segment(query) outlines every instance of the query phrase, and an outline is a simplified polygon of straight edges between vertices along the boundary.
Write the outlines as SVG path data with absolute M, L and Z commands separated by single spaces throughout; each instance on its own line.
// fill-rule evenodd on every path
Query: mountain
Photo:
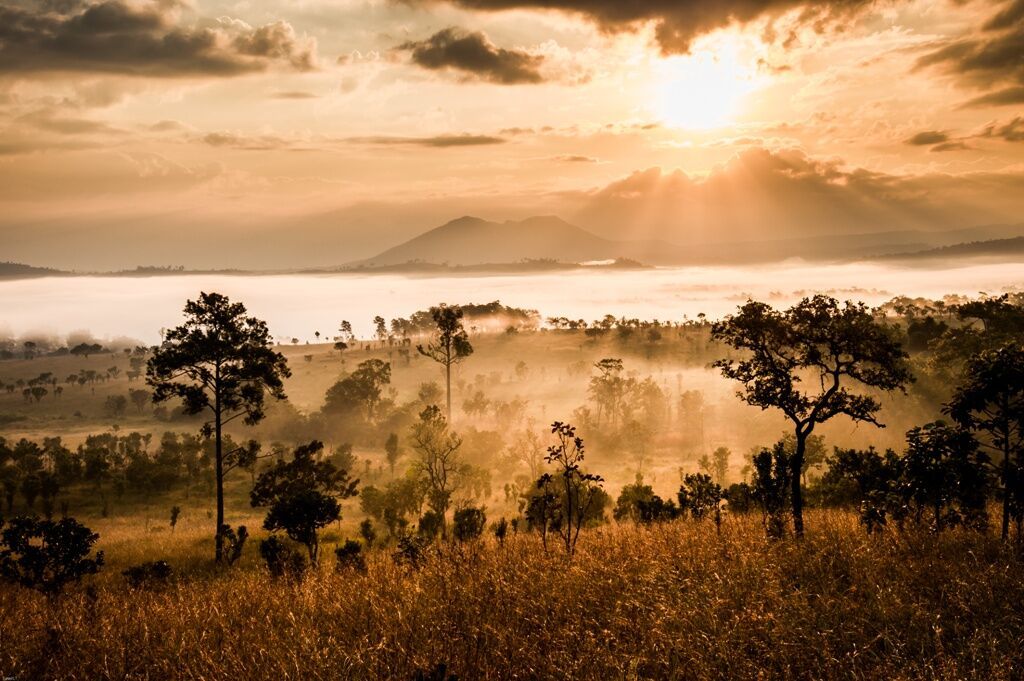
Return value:
M 55 276 L 67 275 L 67 273 L 59 270 L 32 266 L 19 263 L 9 262 L 0 262 L 0 279 L 20 279 L 36 277 Z
M 898 253 L 882 256 L 877 260 L 895 260 L 904 261 L 971 258 L 982 258 L 1015 261 L 1020 260 L 1024 254 L 1024 237 L 1011 238 L 969 242 L 929 249 Z
M 493 222 L 466 215 L 437 227 L 368 259 L 352 263 L 363 267 L 391 267 L 410 264 L 445 264 L 456 266 L 516 263 L 525 260 L 548 259 L 574 263 L 625 258 L 651 265 L 755 264 L 798 258 L 815 261 L 844 261 L 886 257 L 960 245 L 969 242 L 992 242 L 998 250 L 998 242 L 1024 236 L 1024 225 L 989 225 L 942 231 L 903 230 L 868 233 L 683 246 L 662 241 L 634 241 L 606 239 L 554 216 L 533 217 L 520 221 Z M 962 251 L 962 257 L 981 253 L 976 249 Z M 957 253 L 947 253 L 941 257 L 952 257 Z
M 359 263 L 365 266 L 390 266 L 415 262 L 464 266 L 488 263 L 512 263 L 528 260 L 548 259 L 575 263 L 627 257 L 643 261 L 646 255 L 668 250 L 682 256 L 682 249 L 676 246 L 647 242 L 616 241 L 604 239 L 554 216 L 538 216 L 519 221 L 493 222 L 470 216 L 465 216 L 451 221 Z

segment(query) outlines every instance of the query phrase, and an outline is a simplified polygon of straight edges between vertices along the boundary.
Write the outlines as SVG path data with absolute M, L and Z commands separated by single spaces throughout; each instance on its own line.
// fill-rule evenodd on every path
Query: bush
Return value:
M 339 571 L 352 570 L 365 573 L 367 569 L 366 561 L 362 551 L 362 546 L 358 541 L 352 540 L 347 540 L 344 545 L 336 548 L 335 553 L 337 560 L 337 568 Z
M 299 552 L 287 545 L 275 536 L 271 536 L 261 541 L 259 551 L 261 556 L 264 560 L 270 573 L 274 577 L 288 577 L 300 582 L 307 567 L 305 557 Z
M 444 517 L 439 513 L 432 510 L 427 510 L 420 519 L 418 525 L 418 534 L 425 539 L 431 540 L 437 537 L 443 527 L 444 521 Z
M 58 521 L 44 520 L 22 516 L 14 518 L 0 533 L 0 577 L 24 587 L 34 589 L 53 597 L 59 595 L 66 585 L 80 581 L 83 576 L 97 573 L 103 565 L 103 552 L 97 552 L 93 558 L 89 555 L 100 536 L 72 518 L 65 518 Z
M 239 526 L 237 532 L 228 525 L 224 524 L 221 528 L 221 534 L 224 539 L 226 546 L 225 556 L 229 565 L 232 565 L 240 559 L 248 536 L 248 532 L 246 526 Z
M 165 561 L 151 561 L 127 568 L 122 573 L 129 585 L 134 588 L 140 588 L 152 586 L 161 586 L 167 584 L 173 576 L 173 568 Z
M 483 508 L 467 507 L 456 511 L 454 515 L 453 533 L 456 539 L 461 542 L 471 541 L 480 537 L 486 525 L 486 517 Z

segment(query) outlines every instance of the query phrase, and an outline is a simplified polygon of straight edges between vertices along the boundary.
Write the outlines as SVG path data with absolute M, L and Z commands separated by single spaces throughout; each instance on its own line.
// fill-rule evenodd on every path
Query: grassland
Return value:
M 544 554 L 536 535 L 516 534 L 501 545 L 492 537 L 468 545 L 439 544 L 419 570 L 394 562 L 390 549 L 370 551 L 367 574 L 336 571 L 327 563 L 300 583 L 270 578 L 250 557 L 235 567 L 216 571 L 208 566 L 208 527 L 187 524 L 176 531 L 145 534 L 128 522 L 103 528 L 113 568 L 55 603 L 28 591 L 0 588 L 0 672 L 22 679 L 406 679 L 442 664 L 463 679 L 851 679 L 1018 679 L 1024 669 L 1024 581 L 1020 555 L 991 538 L 971 533 L 866 536 L 850 512 L 815 511 L 809 516 L 810 534 L 802 541 L 766 541 L 757 516 L 728 518 L 718 536 L 712 524 L 680 521 L 654 527 L 610 526 L 586 533 L 572 562 L 557 552 Z M 114 565 L 165 555 L 184 568 L 177 580 L 166 586 L 133 590 L 115 573 Z
M 16 587 L 0 586 L 0 676 L 24 679 L 410 679 L 443 665 L 461 679 L 1018 679 L 1024 676 L 1024 576 L 1021 553 L 988 535 L 958 530 L 935 536 L 919 530 L 866 536 L 853 510 L 812 510 L 805 540 L 767 541 L 759 514 L 727 515 L 719 535 L 712 524 L 683 520 L 647 527 L 612 522 L 584 532 L 573 561 L 556 550 L 546 554 L 536 534 L 516 533 L 500 544 L 489 532 L 478 542 L 434 544 L 418 569 L 395 561 L 393 542 L 368 550 L 368 571 L 335 570 L 333 546 L 356 536 L 362 516 L 356 498 L 343 503 L 343 520 L 322 532 L 324 562 L 300 581 L 270 577 L 256 553 L 263 513 L 248 504 L 249 473 L 235 470 L 227 484 L 227 523 L 248 526 L 253 535 L 238 565 L 213 566 L 213 497 L 208 485 L 150 493 L 129 489 L 117 496 L 108 488 L 105 505 L 86 482 L 61 491 L 71 514 L 100 534 L 106 568 L 55 601 Z M 629 371 L 654 378 L 667 397 L 667 427 L 654 435 L 642 458 L 628 440 L 588 448 L 587 468 L 603 475 L 613 499 L 641 468 L 658 493 L 671 498 L 682 470 L 696 470 L 696 457 L 721 445 L 733 449 L 727 479 L 736 482 L 748 447 L 773 441 L 782 429 L 778 417 L 740 404 L 729 385 L 705 367 L 712 355 L 700 335 L 629 347 L 576 334 L 540 333 L 475 338 L 476 353 L 457 371 L 455 428 L 491 431 L 499 444 L 472 462 L 502 475 L 501 451 L 511 433 L 492 414 L 467 417 L 458 407 L 478 389 L 494 400 L 523 399 L 527 406 L 514 428 L 538 428 L 586 403 L 587 365 L 603 357 L 623 357 Z M 67 385 L 62 395 L 31 403 L 18 394 L 0 393 L 0 435 L 10 439 L 61 436 L 72 449 L 90 433 L 140 431 L 158 438 L 163 431 L 196 432 L 201 422 L 180 416 L 158 417 L 149 407 L 114 416 L 104 410 L 105 399 L 144 385 L 126 380 L 127 357 L 107 354 L 88 358 L 52 357 L 0 362 L 0 379 L 9 382 L 51 371 L 55 376 L 119 366 L 119 377 L 94 385 Z M 412 354 L 407 362 L 395 348 L 359 347 L 341 356 L 327 345 L 283 346 L 294 375 L 286 383 L 289 403 L 275 406 L 259 427 L 233 429 L 234 436 L 295 444 L 310 437 L 303 427 L 321 407 L 326 389 L 365 358 L 390 359 L 394 371 L 388 395 L 397 405 L 414 399 L 420 384 L 438 379 L 437 366 Z M 885 404 L 885 432 L 836 423 L 824 430 L 830 446 L 895 445 L 907 425 L 927 421 L 938 401 L 918 389 Z M 362 484 L 384 484 L 392 477 L 385 464 L 381 442 L 362 437 L 354 451 Z M 125 567 L 165 559 L 176 571 L 170 583 L 132 588 L 120 574 Z M 685 431 L 679 405 L 682 392 L 697 389 L 705 395 L 699 437 Z M 477 500 L 492 521 L 518 512 L 496 476 L 489 496 Z M 175 529 L 168 527 L 168 511 L 175 504 L 184 510 Z

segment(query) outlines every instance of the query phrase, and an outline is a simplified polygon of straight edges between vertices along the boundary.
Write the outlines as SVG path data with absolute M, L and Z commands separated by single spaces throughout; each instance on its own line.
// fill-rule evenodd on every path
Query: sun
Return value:
M 737 41 L 724 38 L 689 55 L 669 57 L 656 62 L 653 86 L 653 106 L 655 114 L 667 126 L 691 129 L 711 129 L 728 125 L 740 111 L 744 98 L 759 87 L 760 75 L 755 67 L 745 64 L 740 55 L 740 46 Z

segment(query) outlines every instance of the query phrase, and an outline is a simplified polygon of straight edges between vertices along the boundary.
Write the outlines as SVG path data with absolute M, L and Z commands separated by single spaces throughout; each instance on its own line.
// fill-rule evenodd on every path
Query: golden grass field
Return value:
M 337 572 L 329 549 L 320 568 L 300 583 L 272 578 L 259 566 L 252 545 L 240 565 L 219 570 L 211 567 L 209 528 L 203 523 L 187 523 L 176 531 L 144 534 L 128 523 L 101 528 L 113 561 L 106 571 L 52 604 L 37 593 L 0 587 L 0 673 L 19 679 L 406 679 L 442 663 L 461 679 L 1019 679 L 1024 671 L 1024 575 L 1021 555 L 991 537 L 958 531 L 936 536 L 915 533 L 867 537 L 850 511 L 811 511 L 805 540 L 766 541 L 758 514 L 728 518 L 717 536 L 713 524 L 681 521 L 650 527 L 611 525 L 584 533 L 572 562 L 555 550 L 545 555 L 536 535 L 518 534 L 499 545 L 492 536 L 468 545 L 439 544 L 419 571 L 393 562 L 390 548 L 370 551 L 368 573 Z M 132 590 L 117 573 L 120 566 L 161 556 L 182 568 L 173 584 Z

